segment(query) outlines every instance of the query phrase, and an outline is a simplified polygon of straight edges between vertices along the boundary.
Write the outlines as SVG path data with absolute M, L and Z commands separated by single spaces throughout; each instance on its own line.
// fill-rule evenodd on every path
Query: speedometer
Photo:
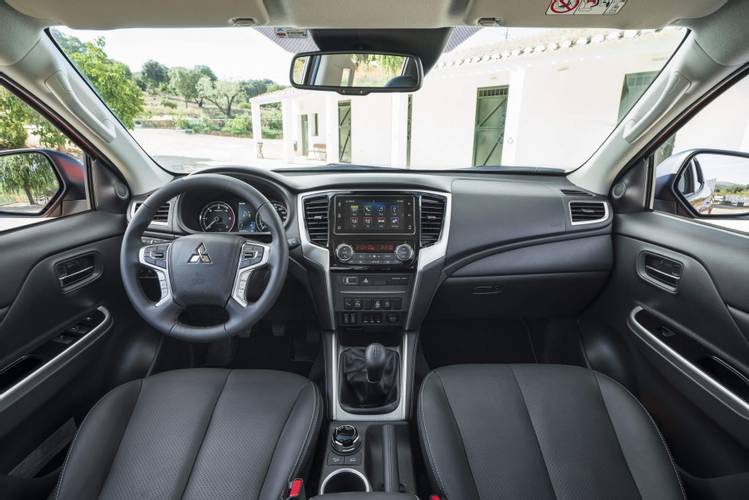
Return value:
M 288 210 L 285 204 L 279 201 L 271 200 L 270 202 L 278 214 L 283 223 L 285 224 L 288 216 Z M 267 225 L 263 222 L 259 212 L 259 210 L 256 216 L 256 223 L 259 231 L 264 232 L 268 231 Z
M 220 201 L 208 203 L 201 211 L 199 217 L 200 226 L 203 231 L 210 232 L 228 232 L 233 229 L 236 221 L 235 212 L 227 203 Z

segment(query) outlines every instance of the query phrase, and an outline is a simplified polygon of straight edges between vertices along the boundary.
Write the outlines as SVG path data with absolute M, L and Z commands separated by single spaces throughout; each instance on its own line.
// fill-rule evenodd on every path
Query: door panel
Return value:
M 710 491 L 716 478 L 730 478 L 734 484 L 749 485 L 749 251 L 749 237 L 678 217 L 656 212 L 616 214 L 614 226 L 614 272 L 603 294 L 581 321 L 585 347 L 592 366 L 613 376 L 628 385 L 655 417 L 674 453 L 677 464 L 686 470 L 693 490 Z M 679 263 L 674 269 L 669 262 Z M 645 269 L 646 264 L 656 271 Z
M 122 289 L 119 270 L 119 250 L 125 226 L 125 215 L 99 211 L 89 211 L 0 234 L 0 309 L 0 377 L 3 381 L 0 394 L 0 473 L 6 473 L 57 427 L 87 407 L 103 388 L 107 371 L 113 365 L 101 362 L 101 354 L 116 320 L 126 323 L 131 313 Z M 65 275 L 71 276 L 80 271 L 83 280 L 73 283 L 74 276 L 61 284 L 60 278 Z M 101 317 L 95 315 L 97 310 L 105 311 Z M 80 264 L 71 260 L 82 256 Z

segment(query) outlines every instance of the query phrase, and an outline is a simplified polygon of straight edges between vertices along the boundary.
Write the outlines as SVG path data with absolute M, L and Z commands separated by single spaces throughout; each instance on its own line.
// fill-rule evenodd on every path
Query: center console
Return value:
M 425 314 L 441 275 L 440 261 L 446 254 L 450 212 L 450 193 L 398 190 L 374 191 L 337 190 L 302 194 L 299 199 L 300 227 L 303 254 L 308 266 L 321 278 L 311 280 L 310 286 L 317 302 L 323 327 L 326 379 L 330 424 L 324 464 L 318 494 L 384 492 L 395 495 L 415 492 L 408 425 L 412 404 L 414 359 L 418 326 Z
M 335 249 L 330 255 L 330 267 L 332 280 L 334 307 L 337 323 L 347 327 L 403 326 L 409 306 L 414 274 L 418 260 L 419 242 L 417 228 L 417 195 L 408 193 L 386 194 L 334 194 L 331 203 L 331 231 L 329 248 Z

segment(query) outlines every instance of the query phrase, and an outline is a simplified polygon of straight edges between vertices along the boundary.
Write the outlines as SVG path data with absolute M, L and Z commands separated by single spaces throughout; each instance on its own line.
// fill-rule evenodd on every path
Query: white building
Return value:
M 253 137 L 260 138 L 260 108 L 265 104 L 281 102 L 283 121 L 283 140 L 263 141 L 263 157 L 294 163 L 310 160 L 419 168 L 452 168 L 488 164 L 572 167 L 582 164 L 618 123 L 621 111 L 627 109 L 650 83 L 684 36 L 683 31 L 669 29 L 660 31 L 617 31 L 582 30 L 571 35 L 569 30 L 536 31 L 529 36 L 513 38 L 498 44 L 460 48 L 444 54 L 427 76 L 421 89 L 413 94 L 373 94 L 363 97 L 342 96 L 334 93 L 303 91 L 290 88 L 252 98 Z

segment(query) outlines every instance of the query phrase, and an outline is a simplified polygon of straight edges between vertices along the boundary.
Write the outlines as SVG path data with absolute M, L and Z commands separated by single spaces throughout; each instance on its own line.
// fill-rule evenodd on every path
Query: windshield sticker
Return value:
M 626 4 L 626 0 L 552 0 L 547 10 L 546 15 L 617 15 Z
M 275 35 L 279 38 L 307 38 L 308 34 L 307 29 L 293 28 L 282 27 L 280 28 L 275 28 Z

